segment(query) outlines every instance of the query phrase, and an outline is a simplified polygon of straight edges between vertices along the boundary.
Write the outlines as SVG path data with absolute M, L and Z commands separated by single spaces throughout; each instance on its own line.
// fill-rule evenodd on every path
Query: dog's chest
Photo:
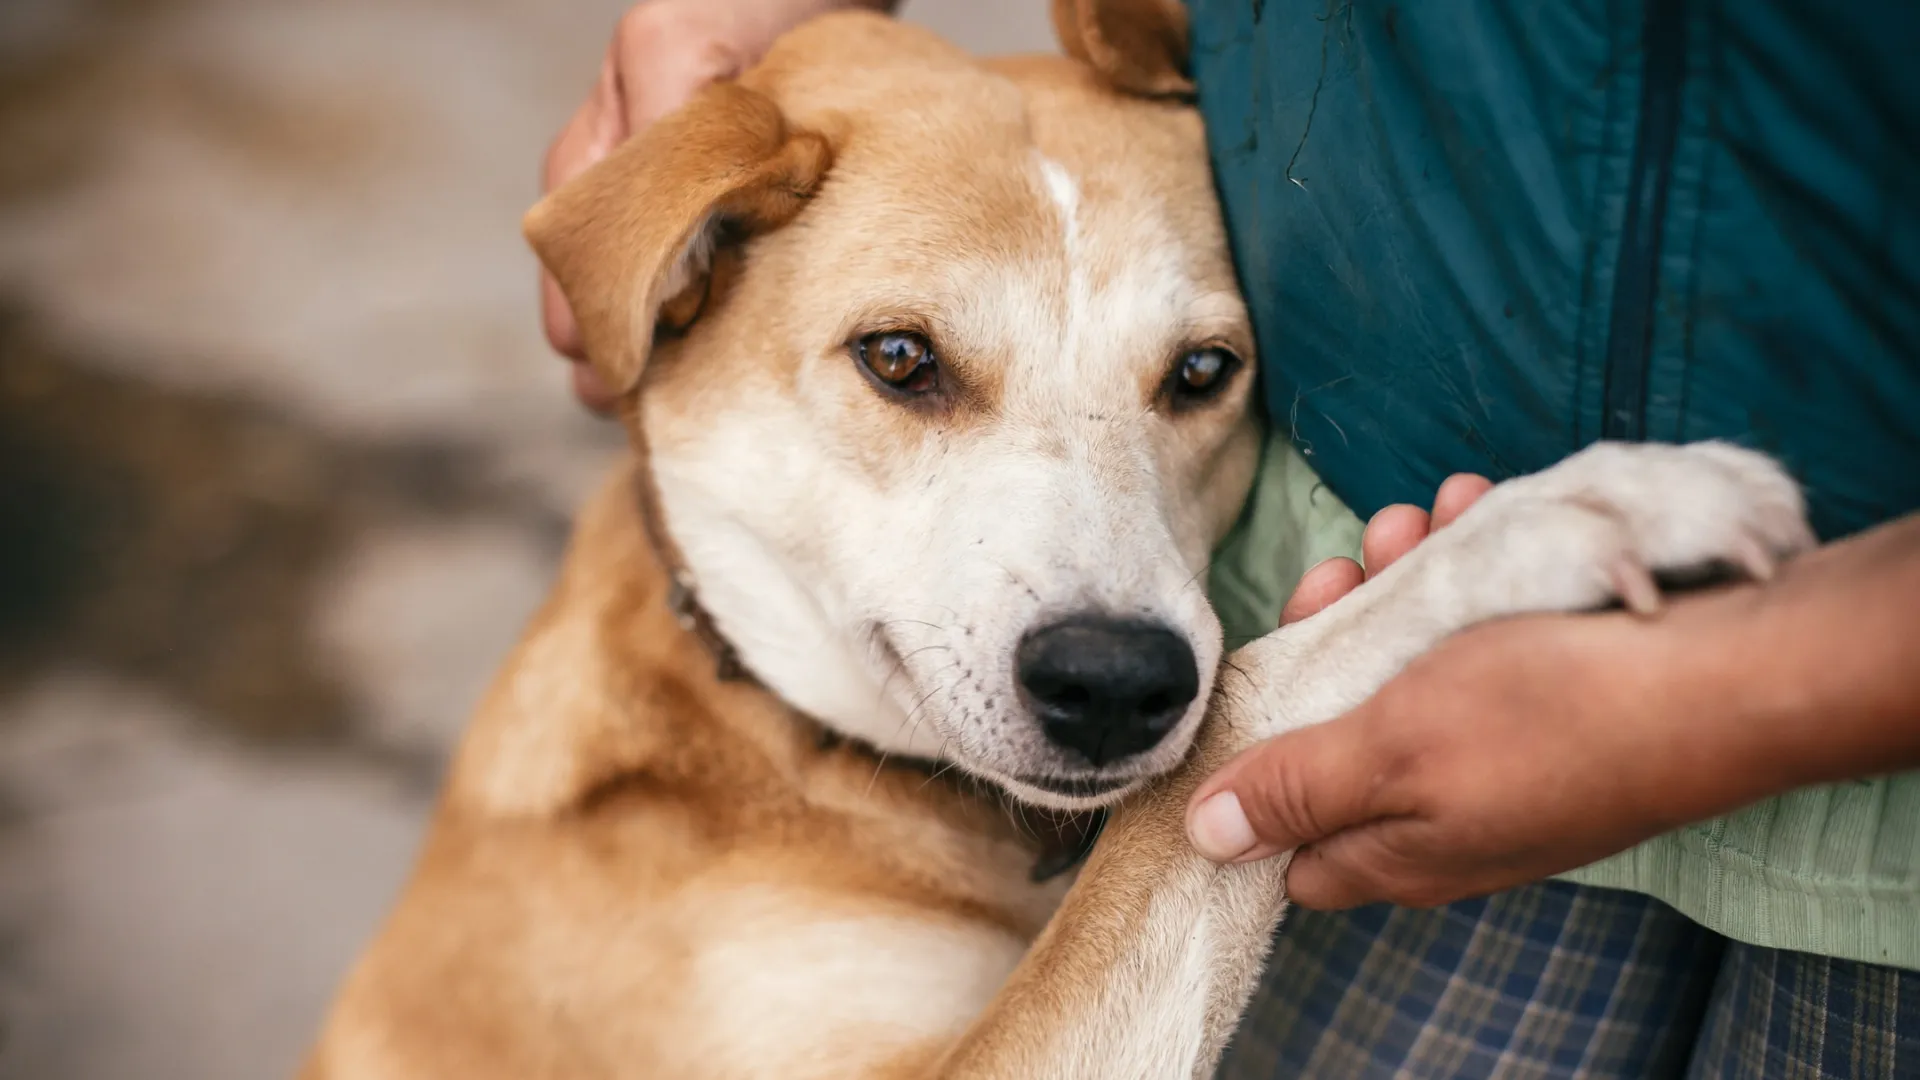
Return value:
M 735 887 L 720 893 L 687 897 L 700 944 L 688 955 L 678 1005 L 681 1026 L 669 1045 L 693 1075 L 846 1076 L 862 1065 L 936 1051 L 960 1033 L 991 999 L 1026 950 L 1027 942 L 1013 932 L 984 920 L 797 887 L 771 884 Z

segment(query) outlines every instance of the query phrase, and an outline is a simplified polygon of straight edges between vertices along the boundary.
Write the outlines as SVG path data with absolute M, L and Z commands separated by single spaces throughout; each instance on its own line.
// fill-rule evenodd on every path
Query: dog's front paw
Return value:
M 1499 485 L 1435 540 L 1445 538 L 1444 551 L 1435 551 L 1442 588 L 1465 603 L 1470 620 L 1534 611 L 1586 609 L 1616 601 L 1647 613 L 1660 606 L 1659 581 L 1725 572 L 1762 579 L 1770 577 L 1779 561 L 1814 545 L 1799 488 L 1778 464 L 1764 455 L 1722 442 L 1681 445 L 1602 443 L 1589 448 L 1550 469 Z

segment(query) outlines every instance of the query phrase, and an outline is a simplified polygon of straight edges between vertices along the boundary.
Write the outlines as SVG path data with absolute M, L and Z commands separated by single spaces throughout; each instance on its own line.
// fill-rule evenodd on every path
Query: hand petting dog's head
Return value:
M 711 88 L 534 209 L 526 229 L 578 314 L 590 359 L 625 394 L 623 413 L 645 443 L 668 530 L 716 624 L 755 675 L 796 708 L 889 752 L 947 759 L 1036 803 L 1075 808 L 1107 802 L 1180 761 L 1198 724 L 1221 652 L 1221 629 L 1204 596 L 1205 561 L 1245 497 L 1257 449 L 1249 401 L 1254 347 L 1216 211 L 1199 117 L 1179 104 L 1120 96 L 1084 65 L 1049 59 L 984 64 L 915 29 L 877 17 L 840 14 L 792 32 L 741 82 Z

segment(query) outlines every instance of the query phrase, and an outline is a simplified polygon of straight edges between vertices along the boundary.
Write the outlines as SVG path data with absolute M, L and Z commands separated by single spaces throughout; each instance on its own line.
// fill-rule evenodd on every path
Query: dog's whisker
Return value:
M 900 675 L 910 675 L 903 664 L 895 663 L 876 694 L 875 703 L 877 707 L 886 701 L 893 679 Z M 934 670 L 931 674 L 938 675 L 960 665 L 960 660 L 956 658 L 944 666 Z M 911 709 L 903 718 L 900 725 L 896 728 L 895 735 L 899 734 L 899 729 L 905 727 L 912 714 Z
M 956 764 L 947 752 L 950 739 L 943 739 L 940 754 L 941 764 L 927 776 L 920 786 L 923 789 L 930 784 L 955 767 Z
M 1203 563 L 1203 565 L 1191 575 L 1187 579 L 1180 589 L 1181 592 L 1198 586 L 1202 578 L 1206 576 L 1211 568 L 1211 562 Z
M 882 749 L 874 770 L 863 793 L 862 799 L 870 798 L 872 790 L 885 766 L 890 756 L 888 751 Z M 917 734 L 919 721 L 915 718 L 921 714 L 918 705 L 903 718 L 900 727 L 905 728 L 910 720 L 914 724 L 907 740 L 911 742 L 913 732 Z M 922 705 L 926 701 L 926 697 L 922 697 Z M 931 690 L 927 696 L 931 697 Z M 953 666 L 957 666 L 957 660 Z
M 942 649 L 950 652 L 953 651 L 952 647 L 941 643 L 936 643 L 923 646 L 903 655 L 900 659 L 903 663 L 907 660 L 924 652 L 936 649 Z
M 891 627 L 895 625 L 916 625 L 924 627 L 940 632 L 946 632 L 947 628 L 941 624 L 915 619 L 902 618 L 885 620 L 880 624 L 884 627 Z
M 918 722 L 916 717 L 920 715 L 924 706 L 939 689 L 937 682 L 934 687 L 928 690 L 908 712 L 896 729 L 896 735 L 900 729 L 907 728 L 909 721 L 913 723 L 913 731 L 918 732 Z M 946 668 L 940 669 L 943 671 L 959 665 L 959 661 L 955 660 Z M 870 782 L 868 792 L 872 786 Z
M 875 698 L 876 703 L 884 702 L 893 680 L 897 675 L 908 674 L 905 661 L 923 652 L 935 649 L 943 649 L 949 652 L 955 651 L 949 646 L 937 643 L 924 646 L 909 653 L 898 657 L 880 687 Z M 957 660 L 953 663 L 957 666 Z
M 862 796 L 863 800 L 871 797 L 872 790 L 885 766 L 888 759 L 888 753 L 883 749 L 880 753 L 874 769 Z
M 924 719 L 926 714 L 918 709 L 903 718 L 902 726 L 906 725 L 907 721 L 912 721 L 912 727 L 908 730 L 907 740 L 910 744 L 914 737 L 918 734 L 921 723 Z M 941 755 L 944 758 L 945 744 L 944 739 Z M 949 703 L 952 696 L 950 692 Z M 957 660 L 953 663 L 958 664 Z

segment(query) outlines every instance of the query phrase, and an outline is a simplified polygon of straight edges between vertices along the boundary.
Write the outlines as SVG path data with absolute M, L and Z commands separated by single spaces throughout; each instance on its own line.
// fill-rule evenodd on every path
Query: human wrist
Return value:
M 1656 668 L 1654 721 L 1666 728 L 1657 769 L 1659 799 L 1675 826 L 1712 817 L 1811 782 L 1797 753 L 1815 713 L 1806 687 L 1793 687 L 1794 701 L 1757 680 L 1756 661 L 1770 654 L 1774 645 L 1753 624 L 1753 608 L 1762 601 L 1760 586 L 1741 585 L 1711 594 L 1678 599 L 1645 628 L 1650 661 Z
M 1775 581 L 1681 598 L 1648 627 L 1660 673 L 1660 723 L 1674 725 L 1669 765 L 1675 772 L 1675 809 L 1702 818 L 1802 787 L 1920 767 L 1920 517 L 1809 553 L 1782 569 Z
M 1580 712 L 1596 727 L 1587 737 L 1596 768 L 1613 777 L 1594 813 L 1650 836 L 1725 813 L 1781 792 L 1818 781 L 1807 776 L 1801 744 L 1810 736 L 1812 709 L 1786 699 L 1755 679 L 1755 662 L 1771 645 L 1753 620 L 1761 589 L 1748 584 L 1707 594 L 1674 597 L 1652 618 L 1621 611 L 1582 619 L 1589 633 L 1575 640 L 1580 653 L 1566 681 L 1571 691 L 1590 701 Z
M 1920 767 L 1920 515 L 1912 515 L 1810 553 L 1784 568 L 1778 580 L 1756 591 L 1742 616 L 1738 642 L 1748 652 L 1752 677 L 1745 689 L 1745 708 L 1763 734 L 1772 737 L 1766 749 L 1800 785 L 1880 775 Z
M 1726 695 L 1722 685 L 1739 674 L 1728 662 L 1714 612 L 1681 611 L 1673 604 L 1653 619 L 1623 612 L 1581 618 L 1590 631 L 1577 645 L 1582 652 L 1567 680 L 1570 691 L 1590 699 L 1580 712 L 1597 728 L 1586 737 L 1595 767 L 1612 775 L 1594 812 L 1649 836 L 1716 815 L 1764 796 L 1752 790 L 1753 773 L 1738 763 L 1755 751 L 1734 745 L 1752 737 L 1751 729 Z

